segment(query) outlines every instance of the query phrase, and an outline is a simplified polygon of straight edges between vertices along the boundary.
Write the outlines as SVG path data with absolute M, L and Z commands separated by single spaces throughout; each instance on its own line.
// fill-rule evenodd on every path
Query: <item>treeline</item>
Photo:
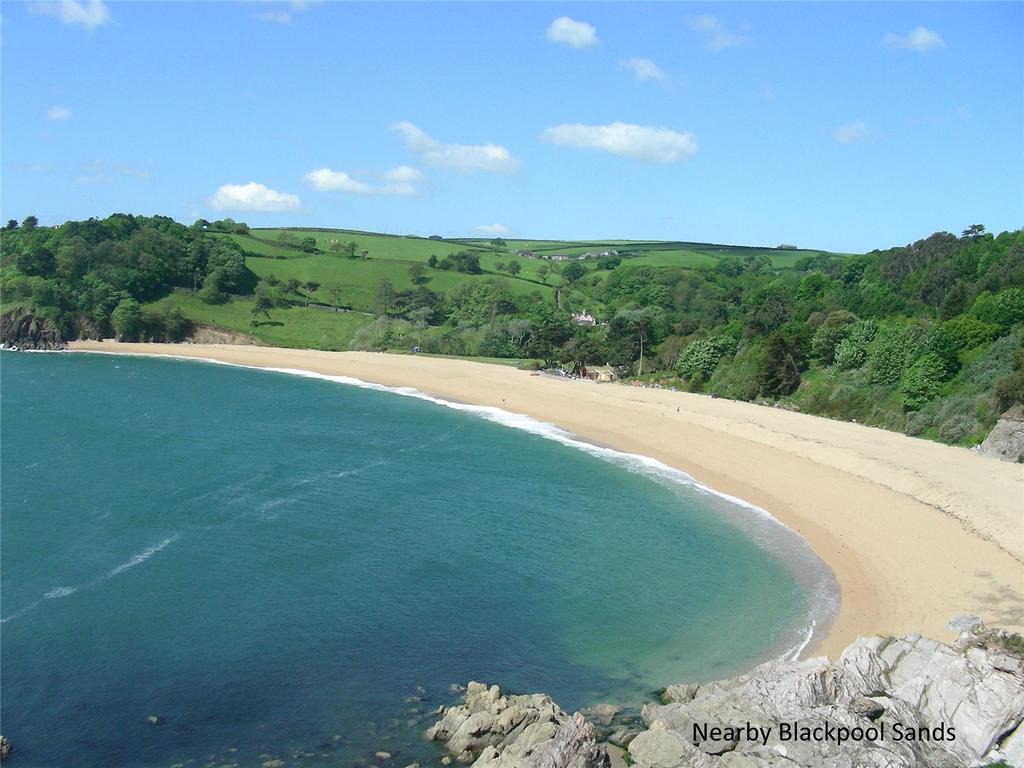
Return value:
M 420 288 L 405 297 L 386 286 L 375 312 L 380 318 L 360 333 L 355 343 L 364 348 L 402 347 L 411 343 L 439 353 L 533 358 L 571 370 L 587 365 L 608 364 L 663 385 L 742 400 L 768 400 L 805 411 L 864 422 L 953 442 L 972 443 L 982 438 L 1002 410 L 1024 399 L 1024 352 L 1021 347 L 1024 318 L 1024 235 L 1018 231 L 993 236 L 976 224 L 961 234 L 939 233 L 911 245 L 849 257 L 826 254 L 804 258 L 791 269 L 774 268 L 768 255 L 722 258 L 713 266 L 694 268 L 631 266 L 628 261 L 586 269 L 576 261 L 561 273 L 562 305 L 554 306 L 537 295 L 514 297 L 506 281 L 489 279 L 461 285 L 440 296 Z M 576 325 L 569 312 L 599 307 L 597 327 Z
M 251 294 L 256 284 L 256 276 L 246 267 L 244 251 L 229 238 L 216 237 L 209 232 L 241 232 L 248 227 L 229 220 L 211 223 L 201 219 L 189 228 L 163 216 L 147 217 L 116 213 L 108 218 L 71 221 L 56 227 L 39 227 L 35 217 L 9 221 L 0 233 L 0 287 L 4 304 L 25 303 L 51 322 L 65 338 L 100 338 L 113 335 L 128 340 L 180 340 L 191 330 L 188 320 L 175 308 L 162 315 L 145 311 L 142 305 L 164 296 L 176 287 L 192 289 L 207 303 L 222 303 L 232 294 Z

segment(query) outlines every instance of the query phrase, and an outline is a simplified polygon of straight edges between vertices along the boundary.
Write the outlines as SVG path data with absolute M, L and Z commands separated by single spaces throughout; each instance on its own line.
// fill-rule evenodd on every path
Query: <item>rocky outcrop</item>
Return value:
M 606 751 L 599 745 L 597 731 L 580 713 L 570 716 L 547 696 L 542 694 L 504 696 L 497 685 L 488 686 L 477 682 L 469 682 L 463 704 L 444 709 L 440 720 L 426 732 L 427 739 L 443 742 L 461 763 L 471 763 L 476 768 L 607 768 L 609 761 Z
M 66 341 L 51 319 L 40 317 L 24 307 L 16 307 L 0 316 L 0 343 L 6 349 L 31 350 L 57 350 L 66 348 Z
M 986 438 L 977 449 L 980 454 L 1007 461 L 1016 462 L 1024 461 L 1024 408 L 1019 404 L 1012 407 L 1003 414 Z
M 5 759 L 9 757 L 12 751 L 12 747 L 9 741 L 4 737 L 0 734 L 0 760 Z
M 646 728 L 627 741 L 629 758 L 639 768 L 843 768 L 963 768 L 1000 761 L 1017 768 L 1024 768 L 1024 641 L 1019 636 L 987 629 L 972 617 L 959 617 L 957 625 L 964 631 L 952 646 L 918 636 L 858 638 L 835 663 L 823 657 L 798 662 L 770 661 L 739 677 L 702 684 L 676 684 L 665 689 L 660 703 L 646 704 L 642 714 Z M 443 710 L 443 718 L 427 732 L 428 738 L 444 742 L 460 761 L 481 768 L 588 768 L 608 766 L 608 755 L 595 728 L 579 713 L 570 717 L 545 695 L 503 696 L 497 686 L 470 683 L 464 704 Z M 604 721 L 611 710 L 596 707 L 592 719 Z
M 912 768 L 923 765 L 945 768 L 974 765 L 983 759 L 1005 758 L 1010 765 L 1024 766 L 1019 753 L 1024 747 L 1024 680 L 1020 660 L 1000 649 L 999 636 L 978 627 L 964 634 L 958 644 L 951 646 L 917 636 L 859 638 L 834 663 L 823 657 L 799 662 L 770 661 L 739 677 L 697 686 L 667 688 L 663 704 L 647 704 L 642 715 L 649 728 L 630 743 L 629 752 L 636 764 L 645 768 L 767 768 L 771 766 L 857 766 L 885 768 Z

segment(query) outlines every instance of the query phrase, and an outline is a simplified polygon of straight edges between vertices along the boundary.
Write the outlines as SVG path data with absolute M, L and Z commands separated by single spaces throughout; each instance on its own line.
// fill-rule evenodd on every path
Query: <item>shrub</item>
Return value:
M 731 357 L 736 351 L 738 343 L 734 337 L 726 335 L 695 340 L 685 347 L 679 355 L 675 363 L 675 369 L 681 376 L 692 379 L 696 378 L 709 379 L 723 357 Z
M 877 384 L 894 384 L 899 381 L 913 348 L 913 339 L 907 328 L 899 325 L 887 325 L 879 332 L 872 343 L 870 353 L 870 371 L 869 382 Z
M 835 365 L 841 370 L 861 367 L 867 359 L 868 346 L 873 339 L 877 331 L 877 326 L 873 321 L 865 320 L 853 325 L 847 338 L 838 344 L 835 350 Z
M 900 388 L 904 395 L 904 406 L 910 410 L 917 410 L 938 395 L 941 390 L 945 375 L 945 366 L 942 360 L 935 353 L 929 352 L 922 356 L 910 366 L 904 375 L 900 384 Z
M 753 400 L 758 394 L 758 387 L 756 379 L 757 366 L 763 347 L 754 341 L 740 348 L 731 362 L 719 364 L 705 389 L 727 398 L 748 401 Z
M 973 317 L 969 314 L 962 314 L 942 324 L 941 328 L 956 340 L 957 349 L 971 349 L 999 338 L 999 327 L 993 323 L 982 323 L 977 317 Z
M 946 420 L 939 428 L 939 434 L 940 438 L 948 442 L 955 443 L 961 442 L 965 437 L 978 430 L 980 426 L 975 419 L 965 415 L 956 415 Z
M 830 365 L 834 363 L 837 346 L 849 336 L 851 326 L 847 325 L 834 326 L 826 323 L 820 326 L 812 338 L 811 345 L 812 355 L 824 365 Z
M 141 307 L 135 299 L 128 298 L 120 301 L 111 316 L 111 321 L 119 341 L 137 341 L 144 327 L 144 315 Z

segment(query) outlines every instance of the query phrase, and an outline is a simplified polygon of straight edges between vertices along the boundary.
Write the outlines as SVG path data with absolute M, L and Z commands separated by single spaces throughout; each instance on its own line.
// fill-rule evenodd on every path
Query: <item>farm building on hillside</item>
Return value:
M 585 311 L 581 313 L 572 313 L 572 321 L 576 324 L 582 326 L 596 326 L 596 319 Z

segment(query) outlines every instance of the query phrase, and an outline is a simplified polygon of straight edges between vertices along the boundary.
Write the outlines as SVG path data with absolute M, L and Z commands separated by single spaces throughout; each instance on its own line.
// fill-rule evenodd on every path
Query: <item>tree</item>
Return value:
M 757 382 L 762 393 L 772 396 L 784 396 L 794 391 L 800 384 L 802 367 L 799 352 L 782 331 L 775 331 L 769 335 L 757 368 Z
M 344 294 L 343 290 L 339 286 L 334 288 L 329 291 L 335 303 L 335 311 L 337 312 L 341 305 L 343 298 Z
M 10 219 L 6 224 L 5 229 L 11 231 L 18 229 L 18 221 L 14 219 Z
M 56 269 L 56 260 L 52 252 L 46 248 L 31 248 L 19 255 L 16 260 L 16 265 L 21 272 L 27 275 L 34 275 L 45 277 L 53 275 Z
M 256 327 L 256 317 L 263 316 L 270 320 L 270 309 L 274 307 L 272 300 L 265 296 L 261 296 L 256 299 L 253 312 L 249 323 L 250 329 Z
M 562 270 L 563 277 L 570 284 L 582 278 L 586 271 L 582 264 L 576 260 L 566 265 Z
M 305 305 L 309 307 L 310 294 L 314 293 L 320 288 L 320 283 L 315 281 L 307 281 L 302 286 L 307 292 L 306 300 Z
M 543 283 L 547 284 L 548 277 L 549 273 L 549 268 L 547 264 L 542 264 L 538 266 L 537 273 Z
M 429 258 L 427 263 L 430 268 L 437 268 L 439 263 L 437 255 L 432 254 Z
M 284 282 L 283 291 L 286 296 L 291 295 L 297 295 L 298 291 L 302 284 L 299 280 L 292 278 Z
M 38 221 L 37 217 L 33 216 L 28 216 L 23 220 L 22 224 L 22 228 L 27 231 L 31 231 L 35 229 L 38 225 Z
M 422 306 L 408 312 L 408 318 L 413 323 L 413 327 L 418 331 L 418 343 L 422 348 L 423 336 L 423 331 L 429 327 L 429 321 L 434 311 L 430 307 Z
M 386 279 L 379 284 L 374 297 L 373 304 L 373 311 L 375 316 L 380 317 L 387 317 L 390 312 L 395 301 L 396 295 L 395 291 L 390 281 Z
M 165 337 L 168 342 L 180 342 L 188 335 L 191 330 L 191 324 L 178 307 L 173 307 L 164 315 L 163 322 Z
M 662 312 L 659 308 L 647 307 L 639 310 L 625 310 L 618 313 L 611 321 L 607 339 L 611 363 L 618 365 L 629 365 L 635 360 L 639 360 L 638 375 L 642 375 L 644 352 L 663 337 L 664 330 Z
M 125 298 L 118 303 L 111 316 L 111 321 L 118 341 L 137 341 L 144 326 L 144 318 L 142 309 L 138 302 L 130 298 Z
M 985 232 L 985 226 L 980 224 L 972 224 L 962 232 L 962 237 L 972 239 L 982 236 Z
M 408 269 L 408 273 L 412 282 L 417 285 L 421 285 L 427 281 L 426 268 L 422 263 L 413 263 Z
M 931 351 L 923 355 L 908 368 L 900 383 L 900 389 L 904 394 L 903 403 L 908 410 L 917 410 L 938 395 L 942 387 L 942 383 L 946 376 L 946 365 L 938 355 Z
M 544 362 L 545 366 L 549 367 L 554 364 L 558 349 L 572 336 L 572 329 L 568 323 L 563 322 L 556 318 L 553 318 L 536 329 L 532 334 L 526 346 L 526 350 L 532 357 L 539 358 Z
M 490 244 L 496 248 L 505 249 L 507 244 L 505 240 L 499 237 L 491 240 Z
M 507 269 L 508 273 L 514 277 L 518 275 L 521 271 L 521 267 L 518 261 L 514 260 L 507 265 Z
M 317 249 L 317 243 L 314 237 L 309 236 L 302 239 L 299 246 L 302 251 L 306 253 L 315 253 Z

